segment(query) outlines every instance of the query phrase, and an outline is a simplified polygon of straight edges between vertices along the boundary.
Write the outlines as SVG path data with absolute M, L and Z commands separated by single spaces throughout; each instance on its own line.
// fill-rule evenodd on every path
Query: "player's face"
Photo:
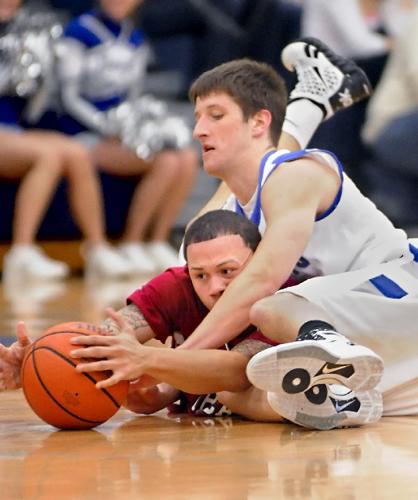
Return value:
M 253 253 L 251 249 L 246 246 L 240 235 L 225 235 L 208 241 L 190 244 L 187 249 L 187 255 L 188 267 L 193 286 L 199 298 L 208 309 L 212 308 L 223 293 L 229 284 L 244 268 Z
M 21 0 L 0 0 L 0 22 L 7 22 L 11 20 L 17 10 L 18 10 L 21 5 Z
M 206 96 L 198 97 L 195 104 L 195 117 L 196 121 L 193 134 L 200 143 L 202 148 L 202 157 L 205 170 L 211 175 L 222 177 L 225 168 L 234 164 L 239 164 L 245 155 L 246 148 L 251 142 L 252 133 L 251 126 L 251 121 L 244 121 L 242 110 L 230 96 L 223 92 L 215 92 Z
M 120 21 L 132 14 L 135 9 L 144 1 L 142 0 L 100 0 L 100 6 L 108 16 L 116 21 Z

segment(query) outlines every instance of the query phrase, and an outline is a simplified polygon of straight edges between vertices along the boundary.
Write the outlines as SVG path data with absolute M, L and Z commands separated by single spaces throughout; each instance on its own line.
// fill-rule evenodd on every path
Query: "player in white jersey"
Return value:
M 297 108 L 307 99 L 321 107 L 325 116 L 331 116 L 337 98 L 342 103 L 352 101 L 353 96 L 343 74 L 326 67 L 327 49 L 312 40 L 289 45 L 282 54 L 285 65 L 303 75 L 302 82 L 291 94 L 291 103 L 283 129 L 282 123 L 286 101 L 283 86 L 269 67 L 249 60 L 231 61 L 201 75 L 192 86 L 190 96 L 195 105 L 196 124 L 194 134 L 202 146 L 204 167 L 208 173 L 222 179 L 232 194 L 224 206 L 250 217 L 264 233 L 263 240 L 245 271 L 230 286 L 210 313 L 183 346 L 188 348 L 217 347 L 230 339 L 246 324 L 253 323 L 268 337 L 285 344 L 268 350 L 255 356 L 248 365 L 247 374 L 253 385 L 269 392 L 269 402 L 273 409 L 290 420 L 309 427 L 328 428 L 375 421 L 381 413 L 379 390 L 415 377 L 418 373 L 399 371 L 391 352 L 395 337 L 397 348 L 406 346 L 413 330 L 418 303 L 418 250 L 354 185 L 333 155 L 326 152 L 305 150 L 285 156 L 288 152 L 275 149 L 280 131 L 290 130 L 303 120 Z M 301 280 L 300 285 L 274 293 L 291 274 Z M 349 342 L 355 341 L 373 348 L 390 365 L 381 382 L 382 360 L 372 350 Z M 404 364 L 416 357 L 413 350 L 401 349 L 403 353 L 398 360 Z M 305 147 L 310 135 L 299 136 L 299 147 Z

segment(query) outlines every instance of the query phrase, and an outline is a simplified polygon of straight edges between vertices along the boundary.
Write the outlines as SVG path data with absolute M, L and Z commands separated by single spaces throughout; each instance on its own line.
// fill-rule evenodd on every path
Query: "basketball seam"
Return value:
M 33 365 L 36 377 L 43 388 L 48 395 L 64 412 L 81 421 L 94 424 L 99 424 L 102 422 L 93 420 L 86 419 L 77 415 L 73 413 L 62 405 L 52 394 L 46 386 L 43 381 L 38 371 L 35 357 L 34 352 L 41 348 L 33 349 L 31 353 Z M 58 354 L 54 350 L 46 348 L 49 350 Z
M 47 346 L 40 346 L 32 349 L 30 355 L 32 359 L 35 374 L 40 384 L 45 391 L 54 403 L 66 413 L 76 419 L 80 421 L 97 425 L 103 423 L 102 421 L 91 420 L 80 416 L 72 412 L 61 404 L 54 396 L 47 387 L 42 379 L 41 375 L 38 369 L 35 355 L 34 355 L 36 351 L 43 349 L 49 351 L 58 356 L 67 363 L 74 367 L 76 366 L 76 364 L 59 352 L 52 348 Z M 100 389 L 111 401 L 118 410 L 121 406 L 116 402 L 112 395 L 105 389 Z M 89 374 L 83 373 L 81 374 L 87 378 L 95 384 L 96 380 Z
M 39 338 L 34 341 L 32 349 L 30 353 L 31 355 L 35 350 L 43 348 L 47 349 L 55 353 L 64 359 L 75 367 L 77 365 L 70 360 L 54 349 L 47 346 L 42 346 L 36 347 L 36 342 L 43 340 L 47 337 L 57 334 L 68 333 L 74 333 L 74 335 L 81 335 L 88 336 L 90 335 L 85 333 L 79 332 L 72 332 L 68 330 L 61 330 L 52 332 L 43 336 Z M 119 404 L 109 391 L 105 388 L 99 389 L 108 397 L 115 406 L 115 407 L 119 409 L 121 405 Z M 89 374 L 84 372 L 81 374 L 88 378 L 96 384 L 97 380 Z
M 55 349 L 48 346 L 40 346 L 35 348 L 31 351 L 33 352 L 37 350 L 45 349 L 59 356 L 69 364 L 76 368 L 77 364 L 69 359 L 64 355 Z M 115 407 L 119 409 L 121 407 L 111 394 L 106 388 L 99 389 L 108 397 L 115 406 Z M 94 383 L 94 386 L 98 381 L 91 375 L 89 373 L 81 372 L 80 374 L 84 376 Z

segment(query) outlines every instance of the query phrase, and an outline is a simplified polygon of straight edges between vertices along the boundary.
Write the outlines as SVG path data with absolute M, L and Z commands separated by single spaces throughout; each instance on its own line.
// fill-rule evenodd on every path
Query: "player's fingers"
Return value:
M 86 347 L 81 349 L 77 349 L 70 351 L 70 355 L 74 358 L 105 358 L 109 356 L 109 351 L 107 347 L 103 347 Z
M 105 360 L 100 360 L 102 361 L 84 363 L 80 363 L 76 366 L 76 370 L 79 372 L 86 372 L 101 371 L 105 371 L 110 369 L 109 362 Z
M 17 323 L 16 330 L 16 336 L 18 340 L 18 342 L 21 347 L 25 347 L 31 344 L 31 341 L 28 336 L 27 329 L 25 323 L 22 321 Z
M 113 336 L 93 335 L 89 336 L 81 335 L 83 336 L 72 337 L 70 340 L 71 344 L 79 345 L 92 346 L 106 346 L 113 345 L 115 337 Z
M 113 386 L 122 380 L 121 376 L 117 375 L 118 374 L 113 374 L 112 376 L 106 379 L 96 383 L 96 388 L 101 389 Z

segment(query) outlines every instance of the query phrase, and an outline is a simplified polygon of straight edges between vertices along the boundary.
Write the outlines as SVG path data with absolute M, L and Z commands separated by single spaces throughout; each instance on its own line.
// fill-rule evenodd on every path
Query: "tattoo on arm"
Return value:
M 142 328 L 149 327 L 149 325 L 146 320 L 139 308 L 135 304 L 130 304 L 126 306 L 119 310 L 119 312 L 124 318 L 129 325 L 135 330 Z M 119 329 L 115 321 L 110 318 L 106 318 L 101 325 L 103 329 L 110 334 L 115 335 L 119 334 Z
M 249 358 L 249 359 L 259 352 L 273 346 L 259 340 L 253 339 L 246 339 L 241 342 L 235 346 L 232 350 L 240 353 Z

